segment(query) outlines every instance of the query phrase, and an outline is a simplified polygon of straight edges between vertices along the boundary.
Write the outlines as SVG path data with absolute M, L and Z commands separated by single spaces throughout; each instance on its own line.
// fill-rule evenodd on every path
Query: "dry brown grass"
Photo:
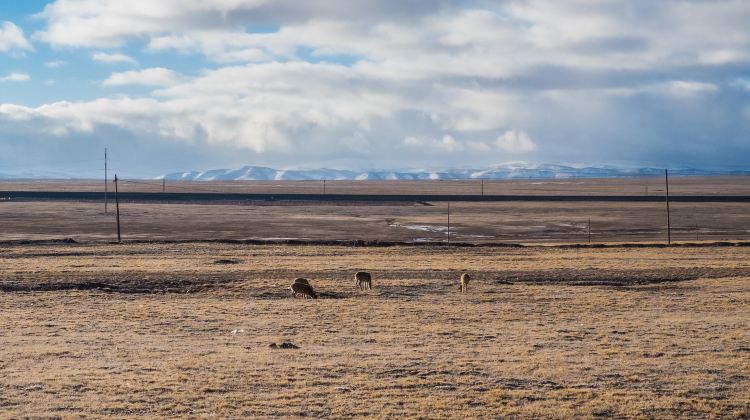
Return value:
M 47 416 L 266 417 L 270 416 L 488 418 L 504 415 L 527 417 L 750 417 L 750 248 L 607 249 L 503 248 L 456 249 L 436 248 L 252 247 L 217 244 L 13 246 L 0 248 L 0 314 L 0 417 Z M 297 276 L 307 277 L 324 296 L 320 300 L 291 299 L 288 284 Z M 374 273 L 374 291 L 359 292 L 350 279 L 360 269 Z M 467 294 L 458 294 L 458 275 L 466 269 L 473 275 Z M 104 283 L 112 290 L 39 290 Z M 302 347 L 298 350 L 271 349 L 268 344 L 287 340 Z M 130 293 L 168 290 L 194 293 Z M 496 279 L 513 280 L 513 285 L 495 284 Z M 221 260 L 239 260 L 237 264 L 219 264 Z M 38 291 L 18 291 L 19 284 Z

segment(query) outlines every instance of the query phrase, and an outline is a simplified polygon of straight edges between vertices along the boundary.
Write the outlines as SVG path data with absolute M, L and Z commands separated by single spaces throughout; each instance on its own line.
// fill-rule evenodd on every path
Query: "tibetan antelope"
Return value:
M 468 273 L 463 273 L 460 278 L 460 292 L 462 293 L 466 292 L 467 287 L 471 279 Z
M 290 287 L 294 297 L 297 297 L 298 294 L 302 294 L 304 297 L 308 298 L 317 299 L 317 295 L 307 279 L 296 279 L 294 283 Z
M 372 278 L 370 274 L 366 272 L 360 271 L 355 274 L 355 279 L 357 287 L 361 290 L 369 289 L 368 290 L 372 289 Z
M 305 278 L 296 278 L 294 281 L 294 283 L 300 283 L 308 285 L 310 285 L 309 280 Z

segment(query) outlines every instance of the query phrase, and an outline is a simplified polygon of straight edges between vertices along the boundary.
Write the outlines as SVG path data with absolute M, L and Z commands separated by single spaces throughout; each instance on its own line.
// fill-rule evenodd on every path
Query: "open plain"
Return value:
M 666 247 L 666 210 L 663 202 L 450 202 L 450 229 L 447 202 L 241 202 L 216 204 L 121 201 L 122 243 L 117 244 L 113 201 L 105 215 L 101 201 L 0 200 L 0 417 L 271 417 L 278 416 L 403 418 L 592 417 L 750 417 L 750 204 L 745 202 L 672 202 L 671 234 L 678 246 Z M 486 192 L 497 194 L 646 194 L 661 194 L 657 179 L 486 182 Z M 476 194 L 477 182 L 341 182 L 327 185 L 340 193 Z M 681 195 L 748 194 L 746 177 L 728 178 L 678 178 L 674 188 Z M 277 185 L 267 182 L 173 184 L 188 191 L 277 192 Z M 102 186 L 88 182 L 1 182 L 4 190 L 84 191 Z M 320 299 L 293 298 L 289 286 L 296 277 L 309 278 Z M 352 276 L 359 269 L 373 273 L 373 291 L 359 291 Z M 286 192 L 308 193 L 318 182 L 279 183 Z M 465 271 L 472 276 L 467 293 L 459 294 L 459 276 Z M 124 188 L 157 189 L 154 183 L 131 183 Z
M 470 243 L 587 243 L 590 235 L 592 243 L 663 242 L 667 239 L 667 215 L 664 199 L 664 178 L 648 178 L 606 179 L 470 181 L 328 181 L 327 190 L 329 194 L 421 195 L 428 194 L 479 195 L 482 187 L 486 194 L 525 196 L 634 196 L 634 201 L 611 202 L 593 201 L 550 201 L 452 202 L 396 201 L 373 202 L 329 201 L 252 201 L 204 203 L 169 202 L 169 192 L 296 194 L 319 194 L 322 183 L 318 181 L 274 181 L 172 182 L 166 184 L 167 200 L 151 202 L 124 201 L 120 203 L 123 240 L 177 240 L 256 239 L 349 240 L 415 242 L 442 242 L 448 240 L 449 204 L 451 241 Z M 0 192 L 0 241 L 72 238 L 78 241 L 111 241 L 116 239 L 114 197 L 110 185 L 108 213 L 104 213 L 104 201 L 70 200 L 6 200 Z M 685 242 L 750 240 L 750 202 L 672 202 L 670 214 L 672 239 Z M 676 177 L 671 182 L 670 193 L 682 196 L 750 196 L 750 177 Z M 101 192 L 103 200 L 103 183 L 91 181 L 1 181 L 0 191 Z M 162 187 L 160 181 L 122 182 L 120 192 L 160 192 Z M 652 198 L 657 201 L 637 201 L 637 196 Z
M 340 418 L 362 417 L 493 418 L 503 415 L 527 417 L 750 417 L 750 246 L 653 248 L 467 247 L 400 246 L 396 247 L 268 246 L 217 243 L 141 244 L 49 244 L 5 245 L 0 250 L 0 410 L 4 417 L 142 416 L 233 417 L 304 416 Z M 293 278 L 309 277 L 321 299 L 293 299 L 288 288 Z M 351 275 L 358 270 L 372 272 L 374 290 L 359 292 Z M 465 270 L 474 277 L 466 294 L 458 294 L 458 276 Z M 298 349 L 270 348 L 271 343 L 292 342 Z

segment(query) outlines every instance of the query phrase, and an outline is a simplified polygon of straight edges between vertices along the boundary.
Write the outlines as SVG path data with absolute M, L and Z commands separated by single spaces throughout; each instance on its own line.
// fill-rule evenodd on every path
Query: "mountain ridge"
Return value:
M 562 179 L 585 178 L 621 178 L 664 175 L 664 169 L 650 167 L 630 168 L 605 165 L 601 166 L 573 166 L 550 164 L 533 165 L 515 162 L 513 163 L 493 165 L 483 169 L 460 169 L 456 168 L 440 169 L 367 170 L 363 171 L 324 168 L 316 169 L 276 169 L 268 167 L 248 165 L 238 169 L 216 169 L 204 171 L 174 172 L 155 178 L 176 181 L 276 180 L 439 180 L 500 179 Z M 679 168 L 670 170 L 670 174 L 679 176 L 750 175 L 750 170 L 735 170 Z

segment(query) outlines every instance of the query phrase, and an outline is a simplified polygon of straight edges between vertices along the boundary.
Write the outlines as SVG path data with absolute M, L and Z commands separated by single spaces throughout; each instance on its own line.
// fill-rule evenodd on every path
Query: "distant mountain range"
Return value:
M 424 169 L 402 170 L 380 170 L 358 171 L 330 169 L 282 170 L 257 166 L 247 166 L 234 170 L 222 169 L 173 173 L 157 177 L 157 179 L 192 181 L 249 180 L 420 180 L 504 179 L 558 179 L 581 178 L 615 178 L 662 175 L 665 170 L 660 168 L 628 168 L 609 166 L 598 166 L 578 167 L 548 164 L 509 163 L 496 165 L 483 169 L 450 169 L 432 170 Z M 670 169 L 670 174 L 678 176 L 745 175 L 750 175 L 750 170 L 714 170 L 684 168 L 680 169 Z

